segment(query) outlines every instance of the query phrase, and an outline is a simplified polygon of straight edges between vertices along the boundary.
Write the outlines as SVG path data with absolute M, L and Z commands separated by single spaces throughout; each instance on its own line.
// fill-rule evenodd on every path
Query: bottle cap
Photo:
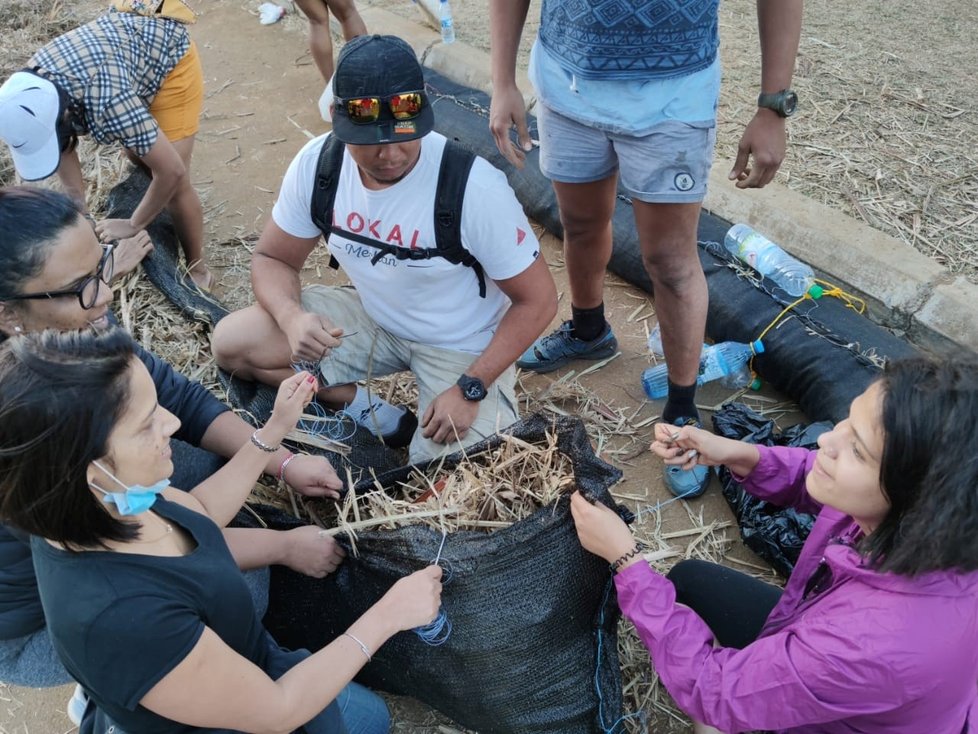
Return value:
M 808 289 L 807 293 L 812 299 L 817 300 L 821 298 L 824 294 L 824 290 L 819 284 L 814 284 Z
M 755 377 L 752 381 L 749 387 L 753 391 L 759 391 L 763 384 L 759 377 Z
M 761 340 L 756 340 L 752 342 L 750 344 L 754 354 L 761 354 L 765 352 L 765 348 Z

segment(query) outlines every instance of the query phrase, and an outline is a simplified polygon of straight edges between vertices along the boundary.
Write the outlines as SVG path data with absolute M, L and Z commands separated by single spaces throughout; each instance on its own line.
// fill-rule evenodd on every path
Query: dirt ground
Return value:
M 973 41 L 978 24 L 978 3 L 947 4 L 909 0 L 868 0 L 858 3 L 806 0 L 803 27 L 793 86 L 800 96 L 799 112 L 788 123 L 790 149 L 776 181 L 894 237 L 978 283 L 978 131 L 974 70 L 978 67 L 978 48 Z M 730 168 L 740 135 L 755 107 L 760 72 L 755 3 L 749 0 L 725 0 L 719 5 L 723 84 L 719 103 L 716 166 Z M 479 48 L 489 49 L 488 19 L 484 1 L 452 0 L 458 40 Z M 366 0 L 366 4 L 384 7 L 407 17 L 421 17 L 410 1 Z M 539 0 L 532 1 L 520 59 L 525 63 L 539 13 Z
M 976 49 L 963 35 L 977 26 L 978 10 L 969 4 L 932 8 L 926 23 L 910 23 L 921 15 L 919 5 L 902 0 L 843 7 L 823 0 L 808 3 L 796 86 L 805 105 L 799 119 L 790 121 L 791 147 L 780 180 L 925 250 L 954 268 L 973 275 L 978 269 L 975 203 L 978 197 L 973 94 L 960 93 L 975 87 Z M 315 106 L 323 85 L 307 52 L 302 20 L 292 15 L 270 28 L 258 24 L 256 1 L 214 0 L 195 3 L 203 16 L 192 32 L 201 50 L 207 85 L 204 117 L 195 150 L 193 179 L 204 200 L 209 259 L 220 268 L 219 294 L 231 308 L 248 303 L 247 266 L 251 237 L 266 220 L 287 163 L 306 140 L 327 130 Z M 601 370 L 579 380 L 611 413 L 627 417 L 617 433 L 598 437 L 605 457 L 623 467 L 626 480 L 616 489 L 640 506 L 668 498 L 660 480 L 661 466 L 643 451 L 661 405 L 644 400 L 637 376 L 651 362 L 644 343 L 655 314 L 644 294 L 610 275 L 607 282 L 608 313 L 621 343 L 621 355 Z M 725 74 L 716 165 L 725 165 L 753 105 L 758 68 L 752 1 L 730 0 L 722 5 Z M 705 544 L 696 532 L 670 541 L 678 555 L 726 555 L 734 564 L 760 564 L 741 544 L 716 486 L 702 501 L 669 504 L 641 532 L 674 533 L 710 526 Z M 0 734 L 50 734 L 73 731 L 63 712 L 71 687 L 38 692 L 0 685 Z M 453 0 L 459 40 L 481 48 L 489 47 L 485 4 Z M 397 705 L 395 731 L 418 733 L 455 731 L 422 706 Z M 560 319 L 569 309 L 559 243 L 544 234 L 544 251 L 562 294 Z M 730 393 L 710 386 L 698 395 L 705 416 Z M 373 0 L 367 2 L 418 18 L 409 1 Z M 764 390 L 753 402 L 759 407 L 781 412 L 781 397 Z M 540 393 L 555 376 L 528 376 L 523 383 L 527 393 Z M 682 731 L 686 726 L 665 714 L 653 719 L 656 731 Z M 318 263 L 304 273 L 309 282 L 335 277 Z M 75 16 L 91 15 L 99 4 L 88 0 L 72 7 Z M 779 422 L 783 427 L 804 418 L 786 406 Z M 12 59 L 4 51 L 4 71 L 19 67 L 24 59 Z M 886 117 L 869 123 L 864 115 L 882 109 Z

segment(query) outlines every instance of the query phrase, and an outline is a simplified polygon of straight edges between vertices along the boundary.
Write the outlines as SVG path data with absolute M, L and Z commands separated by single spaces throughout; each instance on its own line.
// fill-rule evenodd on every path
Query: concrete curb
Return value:
M 736 188 L 726 177 L 728 166 L 725 161 L 716 161 L 710 179 L 710 190 L 703 207 L 723 219 L 750 224 L 798 258 L 804 260 L 829 281 L 866 300 L 870 319 L 900 334 L 924 350 L 940 354 L 955 354 L 964 349 L 978 356 L 978 287 L 962 276 L 954 276 L 936 262 L 903 243 L 833 209 L 776 184 L 748 192 Z M 488 53 L 458 42 L 446 46 L 434 30 L 380 8 L 368 7 L 361 12 L 368 28 L 400 36 L 412 45 L 424 64 L 457 82 L 491 94 L 490 60 Z M 525 70 L 519 70 L 517 80 L 531 112 L 535 100 Z

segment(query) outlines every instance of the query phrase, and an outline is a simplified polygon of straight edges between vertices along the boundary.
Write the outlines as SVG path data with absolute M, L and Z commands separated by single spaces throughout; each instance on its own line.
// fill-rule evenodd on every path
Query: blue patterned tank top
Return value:
M 718 0 L 543 0 L 539 40 L 548 51 L 559 59 L 568 71 L 584 78 L 606 79 L 665 78 L 680 76 L 704 69 L 715 61 L 718 47 Z

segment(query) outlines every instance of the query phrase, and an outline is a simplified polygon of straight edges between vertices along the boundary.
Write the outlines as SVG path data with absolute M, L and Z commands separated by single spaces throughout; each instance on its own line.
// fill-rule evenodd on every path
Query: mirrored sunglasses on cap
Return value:
M 338 105 L 343 105 L 350 121 L 355 124 L 370 124 L 378 121 L 382 108 L 382 104 L 386 104 L 393 118 L 399 121 L 414 119 L 420 115 L 424 105 L 425 99 L 423 91 L 409 91 L 394 94 L 386 97 L 370 96 L 357 97 L 336 100 Z

